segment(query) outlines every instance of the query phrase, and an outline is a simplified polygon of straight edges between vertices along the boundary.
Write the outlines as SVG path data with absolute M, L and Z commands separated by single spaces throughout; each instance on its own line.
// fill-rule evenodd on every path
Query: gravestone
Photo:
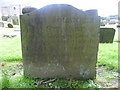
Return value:
M 113 43 L 115 33 L 115 29 L 113 28 L 100 28 L 100 43 Z
M 24 73 L 27 76 L 37 77 L 44 78 L 53 78 L 57 77 L 60 78 L 71 78 L 86 79 L 95 78 L 96 74 L 96 66 L 98 49 L 99 37 L 99 18 L 96 10 L 92 10 L 84 11 L 78 9 L 70 5 L 64 4 L 53 4 L 44 7 L 38 10 L 35 10 L 29 13 L 27 13 L 27 12 L 20 16 L 21 32 L 22 50 Z
M 0 22 L 0 27 L 4 27 L 4 23 L 2 22 Z

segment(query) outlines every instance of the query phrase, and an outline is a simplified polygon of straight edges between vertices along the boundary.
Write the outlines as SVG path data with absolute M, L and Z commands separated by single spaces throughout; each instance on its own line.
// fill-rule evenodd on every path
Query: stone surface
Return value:
M 52 4 L 54 5 L 49 5 L 42 8 L 38 10 L 36 10 L 30 13 L 24 14 L 20 16 L 22 44 L 23 65 L 24 67 L 24 74 L 28 76 L 44 78 L 54 78 L 56 77 L 71 78 L 86 79 L 95 78 L 96 74 L 96 67 L 97 57 L 99 38 L 99 18 L 97 14 L 97 11 L 95 10 L 82 11 L 72 6 L 65 4 Z
M 100 43 L 113 43 L 113 41 L 115 33 L 115 29 L 113 28 L 100 28 Z

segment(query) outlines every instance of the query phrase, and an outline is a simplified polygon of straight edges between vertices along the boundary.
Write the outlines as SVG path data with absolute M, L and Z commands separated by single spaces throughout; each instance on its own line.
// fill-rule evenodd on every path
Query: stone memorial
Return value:
M 100 43 L 113 43 L 115 33 L 115 29 L 113 28 L 100 28 Z
M 91 79 L 95 78 L 96 74 L 96 66 L 98 49 L 99 39 L 99 18 L 97 12 L 97 10 L 91 10 L 83 11 L 76 8 L 70 5 L 66 4 L 51 4 L 53 5 L 49 5 L 37 10 L 34 10 L 30 12 L 25 11 L 23 15 L 20 16 L 21 31 L 22 51 L 23 61 L 24 71 L 24 75 L 39 78 L 68 78 L 87 79 Z
M 0 27 L 4 27 L 4 23 L 2 22 L 0 22 Z

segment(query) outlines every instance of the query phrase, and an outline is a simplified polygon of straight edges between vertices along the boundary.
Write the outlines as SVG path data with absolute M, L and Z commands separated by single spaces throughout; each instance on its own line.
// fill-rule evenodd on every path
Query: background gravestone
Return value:
M 87 79 L 94 78 L 96 74 L 96 67 L 97 57 L 99 38 L 99 18 L 96 10 L 89 10 L 84 12 L 72 6 L 65 4 L 52 4 L 54 5 L 49 5 L 42 8 L 38 10 L 35 10 L 29 13 L 27 13 L 27 12 L 20 16 L 22 47 L 23 62 L 24 68 L 24 74 L 28 76 L 44 78 L 53 78 L 55 77 L 72 78 Z
M 4 23 L 2 22 L 0 22 L 0 27 L 4 27 Z
M 19 25 L 19 23 L 18 16 L 12 16 L 12 19 L 13 25 Z
M 113 28 L 100 28 L 100 43 L 113 43 L 113 41 L 115 33 L 115 29 Z

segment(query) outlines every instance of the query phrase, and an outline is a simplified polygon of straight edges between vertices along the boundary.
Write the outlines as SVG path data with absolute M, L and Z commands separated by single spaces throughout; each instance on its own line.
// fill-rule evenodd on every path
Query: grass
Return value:
M 96 83 L 91 80 L 86 81 L 74 80 L 70 79 L 72 80 L 69 80 L 65 79 L 67 80 L 63 79 L 57 79 L 54 83 L 50 83 L 41 85 L 36 85 L 34 84 L 35 80 L 36 79 L 28 78 L 27 78 L 23 76 L 16 76 L 18 77 L 13 77 L 9 79 L 9 81 L 7 79 L 7 83 L 8 81 L 9 83 L 7 87 L 6 85 L 7 88 L 99 88 L 99 87 Z M 5 83 L 3 88 L 5 88 L 5 86 L 6 84 Z
M 36 82 L 40 82 L 43 80 L 41 79 L 35 79 L 28 77 L 24 77 L 23 72 L 23 67 L 21 61 L 22 61 L 21 48 L 20 38 L 19 37 L 15 38 L 17 37 L 13 38 L 0 38 L 0 43 L 1 41 L 0 48 L 0 60 L 2 68 L 2 74 L 0 73 L 3 76 L 0 78 L 0 82 L 2 82 L 0 86 L 2 86 L 2 88 L 97 88 L 101 88 L 109 86 L 112 84 L 107 81 L 110 80 L 114 79 L 118 77 L 118 73 L 116 72 L 120 71 L 118 69 L 118 45 L 116 44 L 99 44 L 98 60 L 97 64 L 99 67 L 98 73 L 99 72 L 100 74 L 98 75 L 97 73 L 97 79 L 95 80 L 89 80 L 83 81 L 85 80 L 66 79 L 59 78 L 54 82 L 49 83 L 40 85 L 36 84 Z M 101 69 L 100 66 L 101 66 L 107 68 L 105 71 L 102 67 Z M 101 86 L 101 82 L 103 83 L 103 81 L 106 85 Z M 116 84 L 117 80 L 115 83 Z M 99 81 L 100 83 L 98 83 Z
M 95 82 L 93 81 L 95 80 L 87 80 L 85 81 L 81 80 L 69 79 L 57 78 L 56 77 L 55 82 L 52 82 L 44 84 L 37 84 L 37 83 L 42 81 L 43 79 L 32 78 L 30 77 L 25 77 L 22 72 L 22 70 L 20 70 L 20 67 L 18 70 L 19 65 L 22 65 L 19 63 L 16 64 L 13 63 L 3 66 L 4 68 L 3 67 L 2 80 L 2 88 L 96 88 L 96 89 L 101 87 Z M 47 80 L 53 80 L 53 78 L 49 79 Z M 16 75 L 14 74 L 15 72 L 16 74 Z M 17 71 L 14 70 L 16 70 L 17 68 Z
M 109 69 L 112 69 L 113 71 L 113 69 L 120 72 L 120 70 L 118 70 L 118 44 L 99 44 L 99 48 L 98 61 L 98 65 L 102 65 Z
M 3 61 L 11 62 L 12 61 L 21 61 L 22 60 L 21 47 L 20 38 L 0 38 L 0 43 L 1 41 L 0 48 L 0 59 L 1 63 Z
M 112 84 L 115 84 L 115 89 L 117 86 L 117 81 L 118 73 L 111 70 L 108 70 L 102 67 L 96 67 L 99 69 L 97 73 L 97 76 L 95 80 L 85 80 L 71 79 L 55 78 L 54 77 L 55 81 L 56 82 L 52 82 L 44 84 L 36 84 L 38 83 L 44 80 L 44 79 L 27 77 L 26 78 L 23 74 L 22 62 L 12 63 L 8 62 L 10 63 L 6 63 L 6 65 L 2 65 L 2 73 L 3 71 L 2 76 L 2 88 L 96 88 L 95 90 L 99 88 L 107 88 L 108 86 L 112 86 Z M 52 80 L 53 78 L 49 79 L 47 80 Z M 103 84 L 105 85 L 101 85 L 101 83 Z
M 57 78 L 56 77 L 55 82 L 52 82 L 44 84 L 37 84 L 37 83 L 42 81 L 44 79 L 42 79 L 27 77 L 24 76 L 23 73 L 22 63 L 18 62 L 20 63 L 6 63 L 6 65 L 2 65 L 2 69 L 3 67 L 2 72 L 3 72 L 2 75 L 2 88 L 100 88 L 100 86 L 95 82 L 93 81 L 95 80 L 89 80 L 83 81 L 85 80 L 69 79 Z M 52 80 L 53 78 L 49 79 L 47 80 Z

